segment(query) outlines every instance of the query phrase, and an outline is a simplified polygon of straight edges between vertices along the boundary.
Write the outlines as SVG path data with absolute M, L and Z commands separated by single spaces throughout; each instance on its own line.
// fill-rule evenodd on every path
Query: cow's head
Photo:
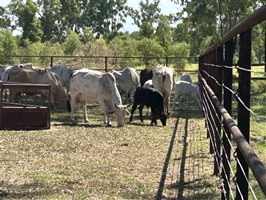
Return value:
M 167 118 L 168 118 L 166 113 L 164 112 L 157 112 L 157 116 L 160 120 L 163 126 L 167 125 L 166 124 L 166 122 Z
M 118 127 L 120 127 L 124 126 L 125 122 L 125 117 L 126 115 L 130 115 L 130 113 L 127 109 L 127 107 L 130 105 L 116 105 L 115 103 L 116 111 L 116 118 Z

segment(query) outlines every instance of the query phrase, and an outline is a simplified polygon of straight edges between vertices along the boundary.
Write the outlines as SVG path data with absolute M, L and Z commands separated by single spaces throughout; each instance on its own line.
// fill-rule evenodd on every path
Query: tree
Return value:
M 220 38 L 223 36 L 234 26 L 238 23 L 245 17 L 251 14 L 255 7 L 256 8 L 259 1 L 247 0 L 200 0 L 202 1 L 194 0 L 181 0 L 181 3 L 183 7 L 183 10 L 177 14 L 177 19 L 182 20 L 182 24 L 188 31 L 190 38 L 184 38 L 185 40 L 189 39 L 189 43 L 191 44 L 194 55 L 199 53 L 200 47 L 206 37 L 212 37 L 212 41 L 217 42 L 219 37 Z M 172 0 L 179 4 L 179 0 Z M 180 30 L 181 26 L 179 26 L 177 30 Z
M 102 0 L 92 0 L 88 1 L 83 1 L 83 14 L 81 18 L 81 23 L 85 26 L 83 27 L 91 28 L 93 33 L 95 33 L 97 38 L 103 37 L 104 38 L 110 40 L 116 36 L 121 28 L 123 27 L 123 23 L 125 22 L 125 18 L 127 15 L 127 11 L 128 7 L 126 5 L 127 0 L 108 0 L 110 1 Z
M 140 10 L 131 8 L 129 11 L 130 15 L 133 19 L 135 24 L 138 26 L 143 37 L 146 37 L 151 38 L 151 36 L 154 31 L 154 29 L 153 28 L 158 21 L 160 12 L 160 10 L 159 6 L 160 0 L 154 0 L 152 3 L 148 1 L 150 0 L 145 0 L 145 2 L 142 0 L 139 2 Z
M 0 28 L 6 28 L 10 27 L 11 23 L 11 22 L 7 15 L 5 8 L 4 8 L 0 6 Z
M 0 59 L 0 63 L 7 64 L 5 63 L 9 63 L 11 64 L 17 62 L 17 58 L 9 58 L 10 55 L 17 55 L 18 47 L 16 42 L 13 36 L 12 35 L 11 31 L 7 30 L 1 30 L 0 33 L 0 55 L 1 55 Z
M 164 51 L 163 49 L 158 42 L 154 39 L 144 38 L 144 39 L 140 41 L 138 45 L 138 49 L 140 54 L 141 55 L 145 57 L 144 59 L 144 63 L 147 67 L 155 64 L 155 63 L 154 59 L 152 62 L 151 59 L 148 57 L 162 57 L 164 55 Z M 156 59 L 157 61 L 155 62 L 160 62 L 160 59 Z
M 42 42 L 49 41 L 63 41 L 62 34 L 63 36 L 62 29 L 59 28 L 63 26 L 60 25 L 61 19 L 60 14 L 61 4 L 59 0 L 37 0 L 37 4 L 39 8 L 38 14 L 40 15 L 39 19 L 41 22 L 41 28 L 43 32 L 43 34 L 41 40 Z
M 109 46 L 114 50 L 115 54 L 115 55 L 128 57 L 133 56 L 138 56 L 138 48 L 137 50 L 138 45 L 138 41 L 125 34 L 125 35 L 115 37 L 112 41 L 111 41 Z M 139 60 L 138 59 L 134 59 L 131 58 L 127 59 L 121 59 L 117 62 L 120 66 L 121 67 L 132 66 L 136 66 L 137 65 Z
M 18 18 L 16 19 L 15 23 L 16 28 L 17 26 L 22 28 L 22 43 L 23 45 L 23 40 L 27 39 L 32 42 L 36 42 L 41 40 L 42 35 L 41 26 L 40 22 L 35 15 L 38 9 L 36 3 L 31 0 L 27 0 L 25 4 L 24 5 L 23 0 L 11 0 L 11 2 L 8 6 L 9 9 L 12 14 Z
M 64 31 L 65 30 L 70 30 L 77 33 L 78 34 L 80 33 L 81 25 L 81 21 L 82 5 L 83 1 L 82 1 L 78 0 L 60 0 L 61 5 L 60 14 L 61 25 Z M 85 2 L 87 2 L 88 1 L 84 1 Z
M 65 44 L 64 47 L 64 53 L 68 55 L 76 55 L 74 54 L 79 55 L 82 51 L 83 45 L 79 38 L 78 34 L 70 30 L 69 29 L 67 39 Z
M 172 44 L 173 40 L 172 29 L 170 26 L 170 23 L 168 17 L 164 15 L 160 15 L 159 20 L 159 22 L 156 31 L 155 35 L 157 40 L 159 43 L 164 49 L 167 54 L 168 47 Z
M 190 46 L 189 44 L 185 42 L 180 42 L 182 43 L 177 43 L 170 46 L 168 51 L 168 55 L 170 56 L 179 57 L 188 57 L 190 53 Z M 189 61 L 185 58 L 180 58 L 173 63 L 174 67 L 180 68 L 183 69 L 187 63 Z

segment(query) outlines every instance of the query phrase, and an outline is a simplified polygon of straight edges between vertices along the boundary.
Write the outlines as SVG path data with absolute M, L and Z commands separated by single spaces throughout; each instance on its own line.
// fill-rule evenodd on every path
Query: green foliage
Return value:
M 128 35 L 123 35 L 125 36 L 116 37 L 111 41 L 110 46 L 114 51 L 115 55 L 128 57 L 133 56 L 138 56 L 138 48 L 137 50 L 138 45 L 138 41 L 129 37 Z M 139 61 L 135 59 L 121 59 L 118 61 L 118 65 L 122 67 L 129 66 L 135 66 L 137 65 Z
M 165 50 L 165 52 L 172 43 L 173 42 L 172 29 L 170 26 L 170 24 L 169 20 L 167 16 L 161 15 L 160 18 L 156 31 L 155 35 L 157 40 L 159 43 Z
M 10 26 L 11 22 L 6 13 L 6 12 L 5 8 L 4 8 L 0 6 L 0 28 L 8 28 Z
M 184 42 L 180 43 L 178 43 L 174 44 L 169 47 L 168 54 L 169 56 L 180 57 L 188 57 L 190 53 L 190 45 Z M 174 62 L 176 63 L 170 63 L 172 64 L 174 68 L 181 69 L 183 69 L 186 65 L 188 62 L 189 61 L 185 58 L 179 58 L 179 59 Z
M 144 37 L 145 38 L 151 38 L 153 37 L 154 29 L 152 25 L 148 22 L 144 22 L 140 25 L 140 29 L 139 33 L 142 38 Z
M 86 43 L 90 43 L 95 41 L 95 38 L 91 29 L 87 28 L 86 27 L 83 31 L 83 35 L 82 33 L 81 38 L 82 42 L 86 44 Z
M 41 41 L 43 42 L 48 41 L 62 41 L 62 34 L 63 30 L 61 28 L 58 23 L 60 18 L 60 11 L 61 5 L 60 0 L 37 0 L 38 8 L 39 6 L 39 11 L 41 26 L 43 33 Z
M 151 2 L 147 0 L 141 0 L 139 4 L 140 10 L 131 8 L 129 11 L 129 15 L 133 18 L 134 22 L 139 28 L 140 31 L 139 32 L 140 36 L 143 37 L 151 38 L 153 37 L 154 29 L 155 28 L 153 28 L 158 21 L 160 13 L 160 9 L 159 6 L 160 0 L 156 0 L 152 2 Z
M 64 54 L 62 45 L 61 45 L 58 43 L 53 43 L 47 42 L 45 43 L 41 46 L 40 53 L 41 56 L 59 56 Z M 48 57 L 40 57 L 40 61 L 41 65 L 50 65 L 51 60 L 50 59 L 52 58 Z
M 12 64 L 16 63 L 18 60 L 18 59 L 14 57 L 12 58 L 8 57 L 11 55 L 17 55 L 17 53 L 18 49 L 17 44 L 13 36 L 12 35 L 11 31 L 7 30 L 0 30 L 0 55 L 1 55 L 0 59 L 0 63 L 5 64 L 7 63 Z
M 125 17 L 127 16 L 127 12 L 128 8 L 126 5 L 126 0 L 107 1 L 103 0 L 92 0 L 88 1 L 83 1 L 83 7 L 84 11 L 83 14 L 80 19 L 83 26 L 88 27 L 92 27 L 92 31 L 96 34 L 96 38 L 98 38 L 102 37 L 106 39 L 110 40 L 115 37 L 118 33 L 119 30 L 123 27 L 122 23 L 125 22 Z
M 27 39 L 25 39 L 24 42 L 24 47 L 21 47 L 19 51 L 20 51 L 19 55 L 26 56 L 30 56 L 28 57 L 21 57 L 20 60 L 21 63 L 25 63 L 30 62 L 36 64 L 34 65 L 39 65 L 41 64 L 39 56 L 40 55 L 40 51 L 42 48 L 44 44 L 40 42 L 35 42 L 33 43 L 31 42 Z
M 81 55 L 83 47 L 82 43 L 79 38 L 78 34 L 72 31 L 69 31 L 66 41 L 66 43 L 64 45 L 64 53 L 67 55 Z
M 14 1 L 14 0 L 9 4 L 9 8 L 12 13 L 18 18 L 15 22 L 15 26 L 17 27 L 21 27 L 22 29 L 22 42 L 26 39 L 31 41 L 32 42 L 37 42 L 41 40 L 42 34 L 40 20 L 35 16 L 38 10 L 37 4 L 31 0 L 27 0 L 25 4 L 21 1 Z
M 141 55 L 145 57 L 143 61 L 146 67 L 149 67 L 153 65 L 157 62 L 160 62 L 160 59 L 153 60 L 150 58 L 148 57 L 160 57 L 164 56 L 164 51 L 163 49 L 158 42 L 154 39 L 145 38 L 139 42 L 138 45 L 138 50 L 140 54 Z

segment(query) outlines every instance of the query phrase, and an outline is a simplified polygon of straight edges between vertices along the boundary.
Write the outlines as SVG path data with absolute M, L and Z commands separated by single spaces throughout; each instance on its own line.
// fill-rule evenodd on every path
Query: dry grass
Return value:
M 81 115 L 77 119 L 79 123 L 75 124 L 60 123 L 68 119 L 68 114 L 62 113 L 54 113 L 52 117 L 53 121 L 50 130 L 34 131 L 0 131 L 0 172 L 1 176 L 0 181 L 0 198 L 5 199 L 154 199 L 157 195 L 161 178 L 162 172 L 170 141 L 172 137 L 176 119 L 171 117 L 166 127 L 158 126 L 149 126 L 149 120 L 146 120 L 144 124 L 140 123 L 136 116 L 133 124 L 127 124 L 122 128 L 111 127 L 111 128 L 104 127 L 101 121 L 101 116 L 95 111 L 90 112 L 90 124 L 83 124 Z M 198 196 L 206 197 L 203 191 L 209 191 L 210 184 L 200 181 L 202 192 L 198 192 Z M 163 196 L 172 198 L 173 187 L 170 192 L 165 188 L 169 186 L 169 180 L 166 178 Z M 168 169 L 168 177 L 174 177 L 173 170 L 173 165 L 169 164 Z M 202 124 L 202 119 L 195 119 L 192 124 Z M 174 163 L 176 158 L 173 153 L 169 163 Z M 212 170 L 208 170 L 202 176 L 210 176 Z M 200 129 L 193 125 L 191 131 Z M 189 180 L 193 179 L 192 173 L 186 175 L 191 177 Z M 184 127 L 183 122 L 180 122 L 180 127 Z M 176 151 L 177 145 L 172 152 Z

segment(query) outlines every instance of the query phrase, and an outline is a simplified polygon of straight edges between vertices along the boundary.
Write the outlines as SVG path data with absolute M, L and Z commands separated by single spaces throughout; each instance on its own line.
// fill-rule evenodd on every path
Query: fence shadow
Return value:
M 170 159 L 174 144 L 174 143 L 176 136 L 179 120 L 179 117 L 177 117 L 177 118 L 174 129 L 171 139 L 167 154 L 166 155 L 166 156 L 164 164 L 162 171 L 161 179 L 160 180 L 159 187 L 157 192 L 156 197 L 157 200 L 162 199 L 162 195 L 164 187 L 166 177 L 167 173 L 167 169 L 169 164 Z

